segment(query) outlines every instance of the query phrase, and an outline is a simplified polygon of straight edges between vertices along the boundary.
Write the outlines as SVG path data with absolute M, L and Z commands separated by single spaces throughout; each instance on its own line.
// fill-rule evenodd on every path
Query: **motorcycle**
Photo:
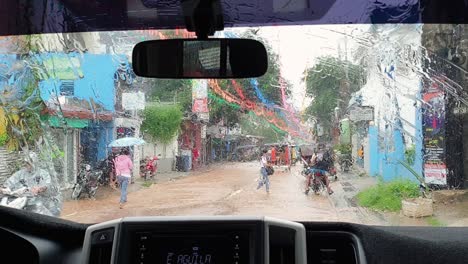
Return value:
M 334 181 L 337 181 L 338 180 L 337 171 L 335 167 L 336 166 L 332 166 L 329 171 L 330 175 L 334 177 Z
M 343 172 L 349 172 L 350 169 L 352 165 L 352 161 L 349 159 L 345 159 L 341 161 L 340 166 Z
M 349 172 L 350 169 L 353 163 L 352 157 L 349 155 L 341 155 L 339 156 L 339 160 L 338 162 L 342 171 L 345 172 Z
M 101 170 L 91 171 L 91 166 L 87 164 L 84 164 L 77 177 L 77 181 L 74 186 L 71 197 L 72 199 L 77 200 L 83 194 L 87 194 L 89 198 L 94 198 L 98 189 L 103 173 Z
M 324 182 L 322 181 L 321 176 L 324 176 L 324 172 L 322 170 L 318 170 L 314 169 L 311 167 L 309 167 L 307 174 L 310 173 L 312 174 L 312 178 L 310 182 L 310 184 L 307 188 L 305 192 L 306 195 L 308 195 L 309 191 L 312 189 L 316 195 L 317 195 L 327 190 L 327 189 Z
M 152 158 L 147 158 L 141 162 L 140 169 L 140 173 L 145 180 L 152 179 L 153 179 L 157 171 L 157 165 L 158 157 L 154 157 Z
M 112 183 L 111 178 L 111 176 L 113 172 L 113 163 L 112 158 L 107 158 L 100 161 L 98 166 L 97 169 L 103 172 L 102 177 L 99 178 L 99 185 L 104 186 L 104 185 L 108 185 Z

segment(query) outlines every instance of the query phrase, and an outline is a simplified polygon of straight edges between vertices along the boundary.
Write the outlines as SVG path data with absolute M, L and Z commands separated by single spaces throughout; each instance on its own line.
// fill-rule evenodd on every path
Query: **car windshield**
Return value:
M 44 34 L 0 37 L 0 205 L 85 223 L 94 223 L 129 216 L 220 215 L 269 216 L 298 221 L 339 221 L 373 225 L 468 226 L 468 196 L 464 190 L 468 173 L 468 133 L 467 58 L 467 25 L 397 24 L 378 25 L 327 25 L 276 26 L 227 28 L 214 36 L 222 38 L 246 38 L 260 40 L 268 51 L 269 69 L 263 77 L 248 79 L 153 79 L 138 77 L 132 71 L 132 47 L 139 42 L 152 39 L 195 38 L 194 34 L 183 30 L 153 30 Z

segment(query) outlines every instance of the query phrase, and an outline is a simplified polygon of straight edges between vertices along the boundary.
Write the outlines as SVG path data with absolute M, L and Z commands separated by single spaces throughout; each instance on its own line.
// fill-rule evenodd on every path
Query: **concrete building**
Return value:
M 361 131 L 353 135 L 354 156 L 360 146 L 364 146 L 364 169 L 370 176 L 382 176 L 384 180 L 390 180 L 401 177 L 401 178 L 416 179 L 412 174 L 401 162 L 408 163 L 405 153 L 410 149 L 415 149 L 414 156 L 410 165 L 414 171 L 422 176 L 422 155 L 421 104 L 420 100 L 421 78 L 417 71 L 421 66 L 420 44 L 421 40 L 421 25 L 374 25 L 370 34 L 374 34 L 374 38 L 370 37 L 372 45 L 366 48 L 365 63 L 368 73 L 367 84 L 354 96 L 360 96 L 361 106 L 373 107 L 374 117 L 372 121 L 359 124 Z

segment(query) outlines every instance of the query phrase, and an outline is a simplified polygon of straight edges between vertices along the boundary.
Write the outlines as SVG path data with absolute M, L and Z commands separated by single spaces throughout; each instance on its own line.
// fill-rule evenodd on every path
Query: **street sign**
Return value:
M 207 125 L 205 124 L 204 123 L 201 127 L 201 138 L 204 139 L 206 138 L 207 132 Z
M 374 109 L 371 107 L 355 107 L 351 109 L 350 108 L 350 113 L 349 117 L 351 121 L 355 122 L 364 121 L 373 121 L 374 119 Z

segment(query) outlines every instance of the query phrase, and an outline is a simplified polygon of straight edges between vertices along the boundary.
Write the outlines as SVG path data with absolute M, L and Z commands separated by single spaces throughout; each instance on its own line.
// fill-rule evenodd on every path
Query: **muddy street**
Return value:
M 270 179 L 270 194 L 266 193 L 265 189 L 256 190 L 259 173 L 258 163 L 230 163 L 232 164 L 214 165 L 207 171 L 197 173 L 181 178 L 160 183 L 155 183 L 148 187 L 141 186 L 139 182 L 132 185 L 128 197 L 128 202 L 122 210 L 118 208 L 119 191 L 110 189 L 100 189 L 101 194 L 94 200 L 84 198 L 77 201 L 67 201 L 62 212 L 62 218 L 80 222 L 89 223 L 99 222 L 127 216 L 159 216 L 182 215 L 246 215 L 255 216 L 262 215 L 292 220 L 329 221 L 345 221 L 362 222 L 361 218 L 356 216 L 356 211 L 341 202 L 343 189 L 339 181 L 331 183 L 336 192 L 332 197 L 311 194 L 307 196 L 303 194 L 304 179 L 300 174 L 300 166 L 296 166 L 289 172 L 283 172 L 277 171 Z
M 270 178 L 271 184 L 270 194 L 266 193 L 265 189 L 256 190 L 259 173 L 258 163 L 239 163 L 233 164 L 215 165 L 208 171 L 176 180 L 154 184 L 148 187 L 133 187 L 128 196 L 128 202 L 122 210 L 118 208 L 119 191 L 108 189 L 100 189 L 101 194 L 94 200 L 83 198 L 77 201 L 67 201 L 62 212 L 62 218 L 80 222 L 90 223 L 104 221 L 126 216 L 136 216 L 151 215 L 155 216 L 180 215 L 263 215 L 294 220 L 334 221 L 338 219 L 333 205 L 327 196 L 304 195 L 302 191 L 304 182 L 304 178 L 299 174 L 299 165 L 290 172 L 277 172 Z

